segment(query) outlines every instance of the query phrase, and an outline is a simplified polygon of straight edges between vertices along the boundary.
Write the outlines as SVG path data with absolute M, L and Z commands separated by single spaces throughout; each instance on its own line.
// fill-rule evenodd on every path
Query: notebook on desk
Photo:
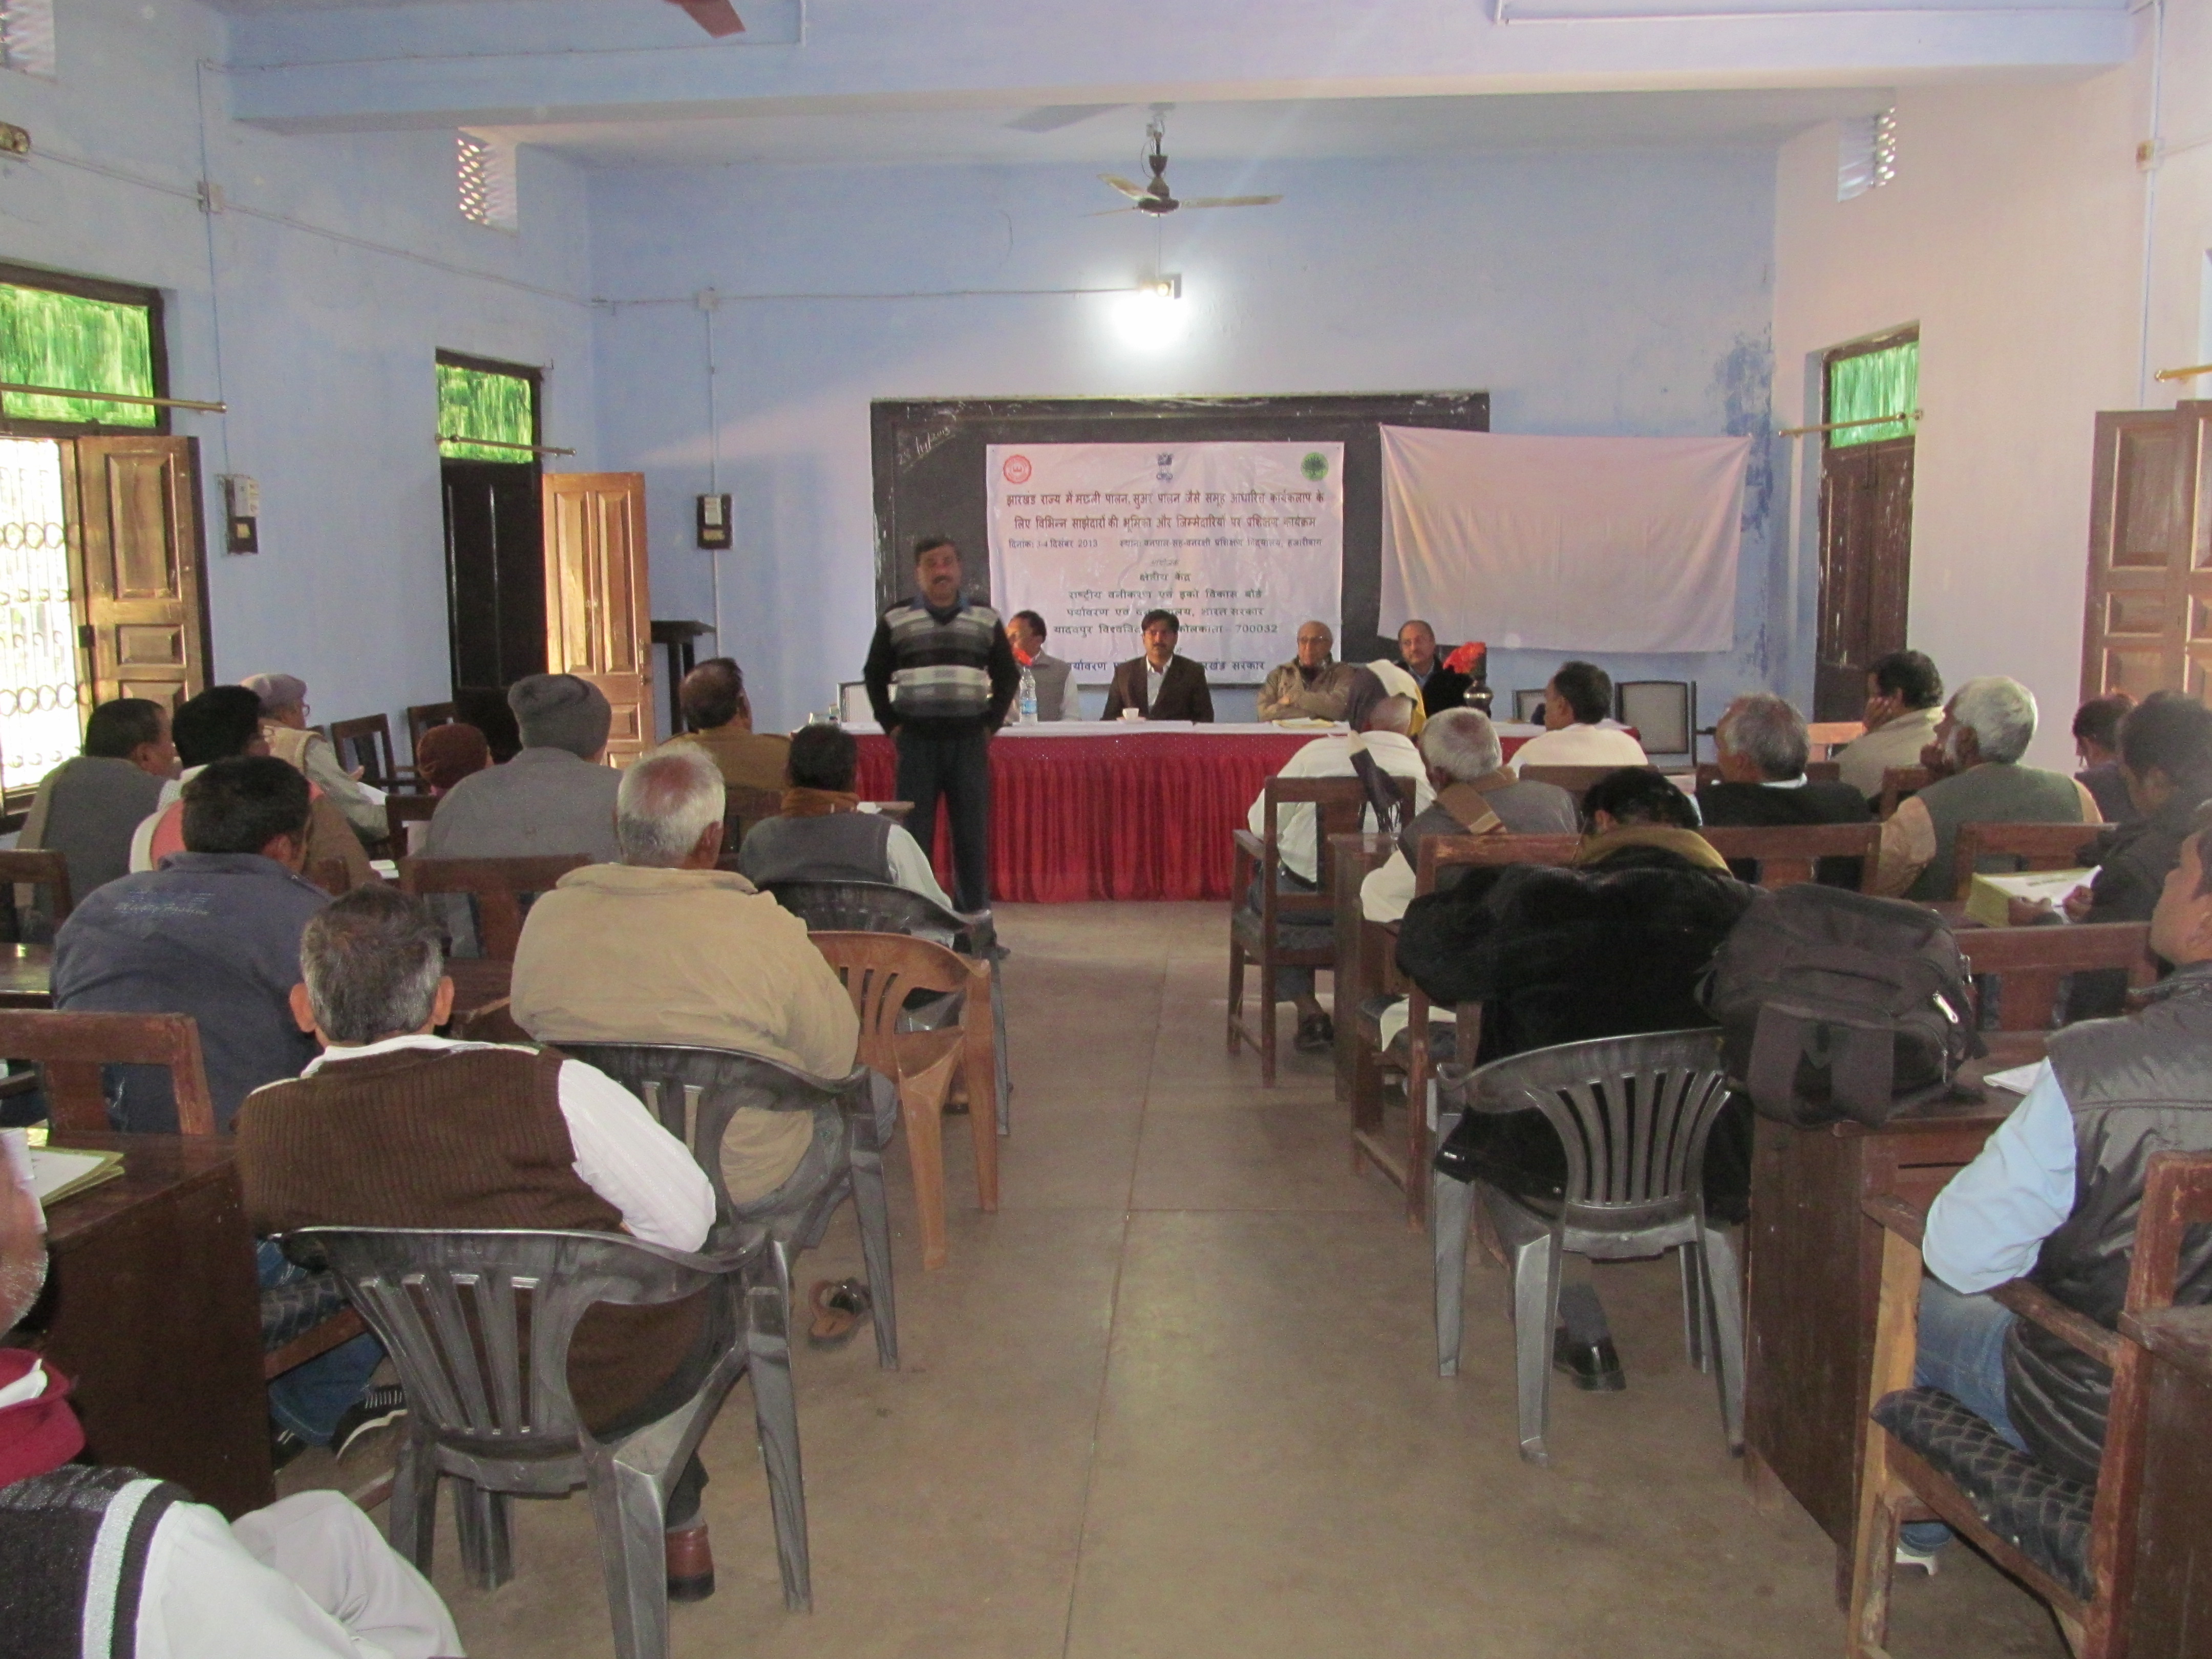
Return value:
M 112 1151 L 94 1152 L 40 1148 L 30 1151 L 33 1194 L 46 1208 L 123 1175 L 123 1153 Z

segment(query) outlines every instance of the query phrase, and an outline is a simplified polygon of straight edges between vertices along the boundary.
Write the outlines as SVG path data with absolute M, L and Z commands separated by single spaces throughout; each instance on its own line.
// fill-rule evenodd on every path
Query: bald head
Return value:
M 725 811 L 725 782 L 714 762 L 695 744 L 674 743 L 635 763 L 624 775 L 617 795 L 616 831 L 624 865 L 658 868 L 709 868 L 719 854 Z

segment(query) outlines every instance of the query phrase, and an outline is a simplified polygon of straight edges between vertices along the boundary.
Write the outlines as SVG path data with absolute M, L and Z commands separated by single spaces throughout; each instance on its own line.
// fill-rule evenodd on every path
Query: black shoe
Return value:
M 300 1436 L 287 1429 L 272 1423 L 270 1426 L 270 1449 L 272 1471 L 280 1471 L 295 1460 L 307 1449 L 307 1443 Z
M 1312 1053 L 1326 1052 L 1334 1047 L 1334 1035 L 1331 1017 L 1325 1012 L 1300 1020 L 1294 1039 L 1294 1046 L 1299 1052 Z
M 369 1387 L 357 1401 L 341 1414 L 328 1445 L 333 1457 L 342 1459 L 358 1439 L 374 1431 L 387 1425 L 408 1411 L 404 1389 L 394 1384 Z
M 1586 1391 L 1622 1391 L 1627 1388 L 1625 1372 L 1609 1335 L 1595 1342 L 1576 1343 L 1565 1327 L 1554 1329 L 1553 1369 L 1571 1375 L 1577 1387 Z

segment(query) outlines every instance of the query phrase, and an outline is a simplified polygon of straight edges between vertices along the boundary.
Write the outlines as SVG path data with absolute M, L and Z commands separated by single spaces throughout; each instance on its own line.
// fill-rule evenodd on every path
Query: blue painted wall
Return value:
M 216 678 L 283 668 L 305 677 L 319 720 L 443 699 L 450 688 L 433 357 L 441 347 L 548 367 L 547 441 L 579 447 L 578 466 L 591 464 L 593 401 L 584 181 L 567 161 L 524 151 L 520 234 L 471 225 L 457 212 L 452 131 L 293 137 L 233 123 L 225 72 L 195 65 L 227 58 L 222 19 L 188 0 L 146 6 L 114 0 L 73 0 L 61 9 L 57 81 L 0 71 L 0 117 L 33 132 L 33 159 L 0 165 L 0 258 L 156 287 L 165 294 L 172 386 L 179 396 L 228 401 L 228 417 L 179 413 L 174 429 L 199 438 L 210 529 L 222 524 L 217 472 L 244 472 L 261 483 L 261 554 L 209 558 Z M 193 198 L 204 134 L 209 170 L 234 209 L 207 219 Z
M 1771 150 L 1645 149 L 1408 161 L 1303 161 L 1256 167 L 1177 161 L 1176 184 L 1187 195 L 1281 191 L 1279 207 L 1181 216 L 1161 228 L 1160 268 L 1182 274 L 1188 325 L 1180 343 L 1143 352 L 1119 329 L 1120 297 L 1050 294 L 949 298 L 740 298 L 1127 286 L 1154 270 L 1154 228 L 1133 216 L 1083 217 L 1114 200 L 1086 167 L 715 167 L 597 172 L 588 180 L 595 292 L 617 301 L 599 324 L 597 380 L 604 464 L 647 474 L 656 614 L 712 617 L 712 556 L 691 547 L 690 497 L 708 487 L 705 317 L 689 296 L 714 288 L 720 487 L 735 495 L 736 549 L 720 556 L 723 644 L 744 664 L 762 719 L 781 725 L 826 705 L 836 681 L 857 678 L 872 623 L 873 552 L 867 405 L 875 398 L 1251 393 L 1487 389 L 1499 432 L 1669 435 L 1768 433 L 1773 169 Z M 1768 450 L 1759 445 L 1747 512 L 1734 651 L 1710 656 L 1613 657 L 1605 664 L 1620 678 L 1697 678 L 1706 724 L 1736 690 L 1766 684 L 1783 671 Z M 1503 689 L 1542 684 L 1559 654 L 1498 652 L 1492 681 Z

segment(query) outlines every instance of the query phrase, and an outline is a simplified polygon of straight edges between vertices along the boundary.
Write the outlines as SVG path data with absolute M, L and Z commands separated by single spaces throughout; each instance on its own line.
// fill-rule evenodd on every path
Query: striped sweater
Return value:
M 997 613 L 990 607 L 964 600 L 949 615 L 939 615 L 918 599 L 906 602 L 883 613 L 871 647 L 864 675 L 876 719 L 886 732 L 905 726 L 919 736 L 956 737 L 995 729 L 1004 722 L 1018 688 L 1020 671 Z

